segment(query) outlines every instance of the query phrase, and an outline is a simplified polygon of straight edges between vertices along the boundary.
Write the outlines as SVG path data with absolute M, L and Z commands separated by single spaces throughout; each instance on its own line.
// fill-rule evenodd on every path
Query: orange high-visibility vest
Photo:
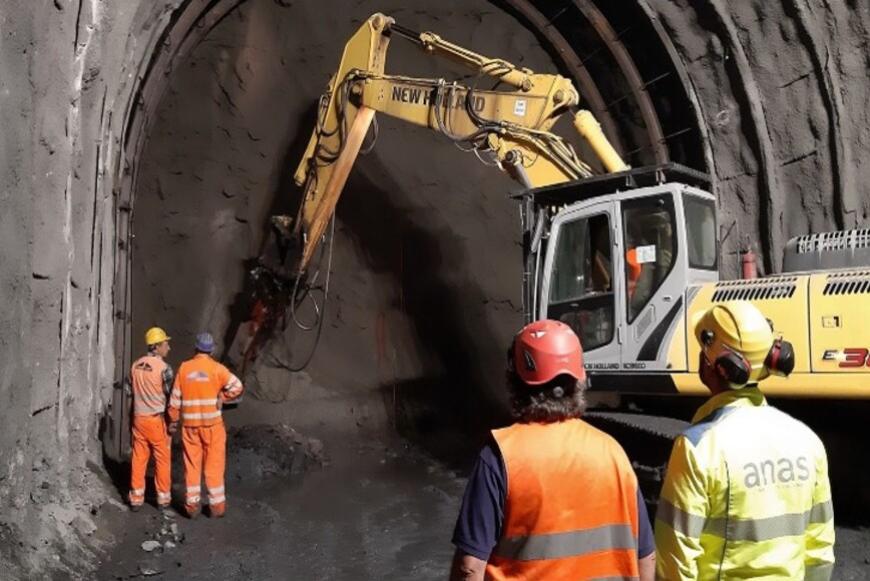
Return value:
M 486 568 L 486 578 L 499 581 L 537 579 L 574 581 L 586 579 L 635 579 L 639 577 L 637 548 L 638 534 L 637 478 L 621 446 L 614 439 L 578 418 L 550 424 L 519 424 L 492 431 L 506 465 L 507 489 L 502 536 L 492 553 Z
M 165 373 L 168 367 L 165 361 L 160 357 L 152 355 L 147 355 L 136 360 L 131 369 L 133 401 L 133 416 L 145 416 L 163 414 L 166 410 L 167 401 L 164 383 L 167 379 Z
M 222 421 L 219 402 L 229 401 L 241 395 L 243 387 L 239 379 L 224 366 L 207 355 L 199 353 L 193 358 L 182 363 L 177 374 L 170 400 L 169 414 L 171 421 L 176 422 L 180 417 L 185 427 L 210 426 Z
M 629 298 L 633 297 L 637 284 L 642 272 L 642 266 L 638 261 L 636 248 L 632 248 L 626 252 L 627 278 L 628 292 Z

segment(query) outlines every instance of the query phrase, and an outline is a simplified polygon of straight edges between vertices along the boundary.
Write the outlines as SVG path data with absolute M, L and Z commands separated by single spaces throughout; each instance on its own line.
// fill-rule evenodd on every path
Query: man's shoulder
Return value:
M 765 410 L 768 417 L 769 426 L 784 434 L 787 434 L 789 439 L 799 439 L 808 445 L 817 447 L 824 448 L 821 438 L 804 422 L 773 406 L 765 406 Z
M 572 441 L 585 446 L 594 446 L 599 449 L 603 448 L 612 450 L 616 454 L 625 455 L 624 450 L 619 442 L 612 436 L 581 418 L 572 418 L 558 422 L 529 424 L 523 423 L 517 423 L 493 431 L 496 442 L 503 441 L 507 438 L 526 433 L 535 433 L 570 437 Z
M 154 370 L 158 371 L 162 371 L 167 365 L 163 359 L 157 356 L 149 354 L 145 354 L 133 362 L 132 369 L 141 369 L 146 371 L 150 371 Z
M 730 417 L 740 413 L 743 410 L 754 409 L 756 408 L 742 408 L 735 406 L 728 406 L 727 405 L 718 408 L 683 430 L 680 436 L 689 442 L 694 447 L 698 447 L 709 435 L 713 434 L 724 425 L 726 420 Z

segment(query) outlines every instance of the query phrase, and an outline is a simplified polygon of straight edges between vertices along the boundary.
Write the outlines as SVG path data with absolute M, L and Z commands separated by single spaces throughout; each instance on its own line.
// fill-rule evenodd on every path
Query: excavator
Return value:
M 716 203 L 706 174 L 675 164 L 630 169 L 607 139 L 592 113 L 580 108 L 580 95 L 569 79 L 553 74 L 541 74 L 458 46 L 433 33 L 411 31 L 384 14 L 374 14 L 347 42 L 339 66 L 319 102 L 316 126 L 294 178 L 304 191 L 297 217 L 275 216 L 272 223 L 297 250 L 294 263 L 285 269 L 286 281 L 256 302 L 244 361 L 252 358 L 278 312 L 295 306 L 317 278 L 329 277 L 322 267 L 337 201 L 378 112 L 434 131 L 512 177 L 523 189 L 516 197 L 522 220 L 524 248 L 523 305 L 526 321 L 548 317 L 568 323 L 580 336 L 593 389 L 628 394 L 707 394 L 697 375 L 699 347 L 690 330 L 693 317 L 715 303 L 739 299 L 754 302 L 795 348 L 795 366 L 789 378 L 770 377 L 762 386 L 772 396 L 870 399 L 870 230 L 810 235 L 788 243 L 785 263 L 792 271 L 756 279 L 719 280 L 719 248 Z M 455 81 L 385 74 L 387 49 L 393 36 L 409 41 L 430 55 L 449 59 L 469 67 L 478 79 L 471 86 Z M 579 157 L 569 142 L 550 131 L 561 115 L 572 115 L 574 127 L 595 155 L 600 174 Z M 480 80 L 495 81 L 494 89 L 477 89 Z

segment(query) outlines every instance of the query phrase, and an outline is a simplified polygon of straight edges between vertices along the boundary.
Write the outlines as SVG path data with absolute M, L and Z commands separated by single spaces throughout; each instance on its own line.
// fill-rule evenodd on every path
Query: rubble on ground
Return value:
M 240 480 L 262 479 L 274 476 L 284 476 L 298 474 L 313 466 L 324 467 L 328 465 L 323 443 L 319 439 L 306 437 L 285 423 L 274 425 L 256 424 L 230 428 L 228 432 L 227 449 L 228 458 L 226 480 Z

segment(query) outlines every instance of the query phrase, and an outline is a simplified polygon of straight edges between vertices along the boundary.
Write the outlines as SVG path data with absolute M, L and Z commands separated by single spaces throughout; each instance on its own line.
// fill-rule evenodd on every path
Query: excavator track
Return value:
M 663 481 L 668 460 L 674 439 L 689 426 L 689 422 L 669 417 L 619 411 L 590 411 L 583 416 L 589 423 L 614 437 L 624 448 L 636 472 L 650 515 L 654 515 L 654 511 Z

